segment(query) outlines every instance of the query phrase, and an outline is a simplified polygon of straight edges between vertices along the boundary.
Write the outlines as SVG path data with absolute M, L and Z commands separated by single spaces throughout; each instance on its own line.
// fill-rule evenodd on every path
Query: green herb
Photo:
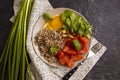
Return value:
M 52 55 L 56 55 L 58 48 L 56 45 L 52 45 L 50 48 L 50 54 Z
M 43 16 L 46 20 L 52 20 L 52 18 L 50 14 L 46 13 L 44 13 Z
M 25 80 L 25 73 L 27 66 L 28 68 L 28 73 L 30 77 L 30 80 L 32 80 L 30 68 L 29 64 L 28 59 L 26 48 L 26 40 L 27 30 L 29 22 L 31 12 L 32 8 L 32 7 L 34 0 L 23 0 L 22 3 L 21 7 L 15 20 L 12 27 L 8 38 L 6 43 L 1 57 L 0 58 L 0 73 L 2 73 L 2 80 L 5 80 L 3 79 L 7 78 L 7 80 Z
M 80 42 L 78 40 L 74 40 L 72 41 L 73 45 L 78 52 L 80 50 L 82 46 Z

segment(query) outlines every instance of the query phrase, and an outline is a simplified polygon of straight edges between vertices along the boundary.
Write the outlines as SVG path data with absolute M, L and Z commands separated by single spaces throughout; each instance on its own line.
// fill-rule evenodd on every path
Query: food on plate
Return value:
M 60 16 L 53 16 L 52 20 L 50 19 L 48 20 L 47 18 L 47 21 L 45 25 L 47 29 L 48 28 L 50 30 L 56 30 L 61 29 L 61 28 L 64 24 L 63 23 L 60 19 Z M 46 19 L 46 18 L 45 17 L 45 19 Z
M 87 46 L 88 44 L 87 40 L 88 42 L 88 39 L 84 37 L 80 36 L 76 35 L 78 36 L 76 36 L 72 38 L 67 39 L 65 44 L 63 48 L 64 49 L 61 49 L 60 53 L 59 51 L 57 55 L 59 62 L 63 65 L 67 65 L 69 67 L 73 67 L 74 61 L 78 61 L 83 59 L 85 53 L 86 54 L 88 50 Z M 83 42 L 81 42 L 81 37 L 82 39 Z M 70 64 L 67 63 L 70 62 Z M 79 48 L 76 48 L 77 47 Z
M 53 18 L 49 15 L 51 14 L 45 13 L 44 12 L 43 17 L 48 20 L 52 20 Z
M 61 32 L 54 30 L 49 30 L 45 28 L 41 29 L 39 33 L 35 36 L 35 44 L 39 46 L 38 47 L 41 53 L 41 57 L 42 56 L 50 63 L 56 63 L 57 62 L 57 58 L 55 57 L 55 53 L 56 55 L 58 50 L 59 52 L 60 48 L 61 50 L 63 46 L 65 42 L 64 43 L 64 39 L 61 35 Z
M 46 21 L 46 22 L 42 28 L 37 34 L 35 37 L 35 43 L 38 47 L 40 52 L 40 55 L 44 57 L 44 58 L 47 62 L 52 64 L 53 63 L 58 63 L 58 61 L 61 65 L 66 66 L 72 68 L 74 65 L 76 61 L 80 61 L 84 59 L 85 57 L 85 55 L 88 51 L 88 46 L 90 41 L 91 35 L 91 26 L 83 17 L 79 15 L 74 13 L 74 12 L 70 10 L 66 10 L 61 14 L 52 16 L 48 13 L 44 13 L 43 16 Z
M 88 38 L 92 37 L 91 36 L 91 27 L 92 29 L 91 25 L 82 17 L 83 16 L 77 15 L 73 12 L 69 10 L 67 10 L 62 14 L 60 16 L 62 21 L 65 25 L 63 28 L 69 32 L 71 34 L 78 34 L 82 36 L 84 36 Z
M 76 50 L 79 51 L 81 49 L 81 45 L 82 46 L 80 41 L 78 40 L 73 40 L 72 43 Z

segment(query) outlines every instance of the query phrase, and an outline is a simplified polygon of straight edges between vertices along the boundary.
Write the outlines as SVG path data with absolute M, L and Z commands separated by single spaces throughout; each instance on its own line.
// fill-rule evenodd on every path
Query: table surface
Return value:
M 73 9 L 81 13 L 93 26 L 93 36 L 103 43 L 107 48 L 107 50 L 100 59 L 90 72 L 88 74 L 85 78 L 84 80 L 120 80 L 120 43 L 120 6 L 120 0 L 49 0 L 51 4 L 54 8 L 61 7 L 65 7 Z M 0 38 L 0 55 L 2 52 L 3 48 L 6 41 L 12 24 L 9 20 L 12 16 L 14 14 L 13 11 L 13 0 L 0 0 Z

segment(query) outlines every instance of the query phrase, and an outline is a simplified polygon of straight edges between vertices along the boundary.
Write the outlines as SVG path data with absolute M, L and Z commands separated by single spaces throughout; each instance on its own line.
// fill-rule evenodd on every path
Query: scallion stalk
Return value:
M 1 57 L 0 58 L 0 73 L 2 73 L 2 80 L 4 80 L 6 76 L 7 80 L 25 80 L 25 73 L 26 67 L 28 67 L 29 73 L 28 73 L 30 77 L 30 80 L 32 80 L 31 74 L 30 71 L 30 67 L 28 62 L 28 58 L 26 48 L 26 38 L 28 26 L 31 12 L 32 8 L 32 7 L 34 0 L 23 0 L 22 3 L 21 7 L 15 20 L 12 27 L 8 38 L 6 43 Z M 5 74 L 6 69 L 8 74 Z

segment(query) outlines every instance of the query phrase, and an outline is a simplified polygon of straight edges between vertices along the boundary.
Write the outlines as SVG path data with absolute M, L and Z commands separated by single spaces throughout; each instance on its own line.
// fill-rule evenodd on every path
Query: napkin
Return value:
M 71 69 L 64 67 L 60 68 L 56 68 L 49 65 L 48 65 L 39 58 L 36 54 L 33 48 L 31 39 L 32 33 L 32 31 L 36 22 L 41 15 L 45 12 L 49 10 L 52 10 L 53 8 L 49 2 L 48 0 L 35 0 L 33 7 L 32 14 L 31 12 L 31 17 L 28 30 L 27 39 L 27 50 L 28 52 L 32 63 L 31 64 L 31 70 L 33 74 L 33 80 L 61 80 L 61 78 Z M 97 54 L 91 57 L 86 59 L 82 64 L 83 65 L 80 65 L 78 69 L 69 80 L 83 80 L 84 78 L 87 74 L 93 67 L 102 55 L 106 50 L 106 48 L 104 45 L 100 50 L 100 51 L 96 53 Z M 20 7 L 21 1 L 22 0 L 14 0 L 14 8 L 13 6 L 15 14 L 16 15 Z M 91 43 L 91 47 L 97 43 L 98 41 L 93 37 L 91 41 L 92 41 Z M 27 75 L 26 79 L 29 80 L 29 78 Z M 15 16 L 11 19 L 13 20 Z

